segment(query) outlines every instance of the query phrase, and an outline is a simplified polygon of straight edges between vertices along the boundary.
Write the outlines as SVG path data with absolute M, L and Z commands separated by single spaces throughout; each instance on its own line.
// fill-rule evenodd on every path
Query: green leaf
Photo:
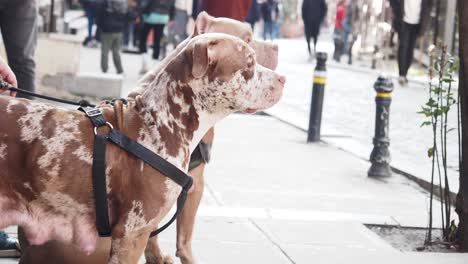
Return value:
M 434 153 L 434 148 L 432 147 L 428 149 L 427 154 L 430 159 L 433 155 Z
M 456 128 L 451 128 L 447 130 L 447 134 L 448 133 L 452 131 L 456 130 Z
M 442 82 L 449 83 L 451 83 L 455 81 L 455 79 L 451 78 L 444 78 L 443 77 Z
M 429 126 L 433 124 L 432 123 L 431 121 L 427 121 L 423 122 L 420 126 L 421 127 L 425 126 Z

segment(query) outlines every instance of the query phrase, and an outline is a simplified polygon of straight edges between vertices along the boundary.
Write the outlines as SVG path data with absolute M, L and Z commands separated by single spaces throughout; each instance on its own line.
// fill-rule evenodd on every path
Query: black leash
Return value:
M 83 99 L 77 102 L 66 100 L 48 96 L 43 95 L 32 92 L 14 87 L 12 85 L 1 78 L 0 79 L 0 88 L 6 89 L 12 92 L 16 92 L 19 94 L 40 98 L 44 99 L 61 103 L 67 104 L 84 107 L 95 107 L 95 105 Z
M 175 213 L 171 219 L 164 225 L 151 233 L 150 237 L 156 236 L 170 226 L 177 218 L 184 206 L 186 201 L 188 192 L 193 184 L 193 179 L 175 166 L 158 155 L 137 142 L 127 137 L 118 130 L 114 129 L 112 125 L 106 121 L 101 111 L 92 104 L 85 100 L 81 100 L 77 102 L 70 101 L 38 94 L 14 87 L 0 77 L 0 88 L 26 95 L 71 105 L 79 106 L 79 110 L 84 111 L 94 125 L 95 140 L 92 169 L 92 177 L 96 216 L 96 223 L 98 232 L 101 237 L 107 237 L 111 236 L 112 228 L 110 224 L 108 211 L 106 173 L 106 150 L 107 142 L 111 142 L 117 145 L 124 150 L 129 152 L 181 186 L 182 190 L 177 200 L 177 208 Z M 107 134 L 98 134 L 97 129 L 104 126 L 108 126 L 112 130 Z

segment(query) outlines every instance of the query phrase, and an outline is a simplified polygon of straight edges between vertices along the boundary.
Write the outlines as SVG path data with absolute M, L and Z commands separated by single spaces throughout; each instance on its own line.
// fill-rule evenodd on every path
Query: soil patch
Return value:
M 432 233 L 433 241 L 430 245 L 424 245 L 427 229 L 425 228 L 406 227 L 383 225 L 367 225 L 365 226 L 374 232 L 395 248 L 401 251 L 435 252 L 446 253 L 458 253 L 455 247 L 442 241 L 442 229 L 433 229 Z

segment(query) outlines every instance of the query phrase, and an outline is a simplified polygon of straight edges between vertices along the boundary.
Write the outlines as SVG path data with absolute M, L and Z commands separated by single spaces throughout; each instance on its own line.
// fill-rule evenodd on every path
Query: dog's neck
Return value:
M 141 95 L 136 97 L 140 104 L 139 110 L 145 124 L 150 131 L 153 145 L 162 145 L 163 149 L 157 148 L 158 153 L 176 165 L 185 169 L 188 164 L 188 158 L 209 128 L 229 113 L 216 114 L 207 112 L 195 94 L 193 85 L 200 85 L 197 83 L 190 85 L 179 80 L 175 80 L 171 74 L 164 70 L 160 71 L 155 80 L 142 91 Z

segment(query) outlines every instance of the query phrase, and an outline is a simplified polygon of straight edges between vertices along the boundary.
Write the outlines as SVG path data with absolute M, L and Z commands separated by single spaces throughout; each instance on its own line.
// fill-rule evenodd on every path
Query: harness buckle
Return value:
M 102 113 L 100 109 L 96 108 L 86 109 L 87 108 L 82 108 L 88 117 L 92 117 L 102 115 Z
M 106 121 L 106 125 L 112 130 L 114 129 L 113 125 L 111 123 L 107 122 Z M 97 131 L 98 127 L 94 127 L 94 134 L 97 135 L 98 135 Z

